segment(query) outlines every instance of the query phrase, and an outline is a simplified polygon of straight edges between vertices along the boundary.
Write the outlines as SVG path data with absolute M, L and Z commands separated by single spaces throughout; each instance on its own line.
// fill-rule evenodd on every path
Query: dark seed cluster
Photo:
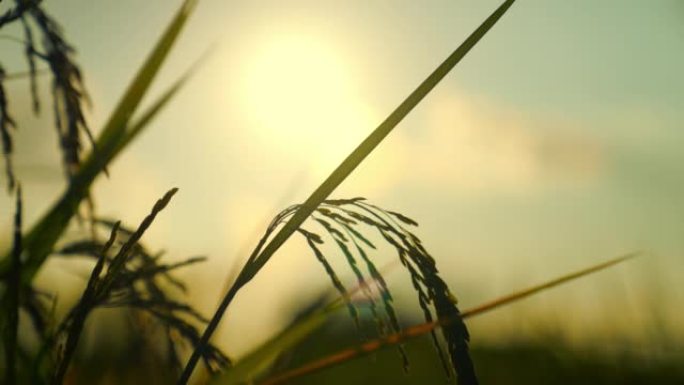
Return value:
M 22 24 L 23 39 L 15 39 L 23 44 L 28 68 L 28 75 L 34 113 L 39 114 L 41 104 L 38 95 L 37 83 L 38 63 L 43 63 L 47 66 L 52 78 L 51 92 L 53 105 L 55 129 L 58 136 L 58 141 L 62 154 L 65 173 L 68 179 L 74 175 L 80 163 L 82 146 L 82 136 L 85 135 L 92 144 L 94 141 L 85 119 L 84 108 L 89 103 L 80 69 L 74 58 L 74 49 L 66 40 L 61 27 L 46 11 L 39 0 L 15 0 L 15 5 L 0 16 L 0 27 L 16 22 Z M 11 118 L 8 109 L 7 96 L 2 82 L 8 77 L 0 65 L 0 135 L 2 142 L 8 188 L 12 189 L 15 184 L 15 176 L 10 158 L 13 148 L 9 127 L 16 127 L 15 121 Z M 35 43 L 40 40 L 40 47 Z
M 439 276 L 435 261 L 427 251 L 418 237 L 407 228 L 419 225 L 415 221 L 401 213 L 385 210 L 370 203 L 363 198 L 346 199 L 326 200 L 311 215 L 312 223 L 317 225 L 318 231 L 302 228 L 297 230 L 304 238 L 318 261 L 322 264 L 334 287 L 342 297 L 355 324 L 360 325 L 359 313 L 351 299 L 350 292 L 341 281 L 329 260 L 333 256 L 325 254 L 322 246 L 328 238 L 337 247 L 352 270 L 373 317 L 380 335 L 401 332 L 401 327 L 393 305 L 393 299 L 385 280 L 371 258 L 372 251 L 378 248 L 368 237 L 369 231 L 376 231 L 387 244 L 396 250 L 398 259 L 409 274 L 411 283 L 417 295 L 418 302 L 427 323 L 436 320 L 450 320 L 448 327 L 441 328 L 446 343 L 449 360 L 435 331 L 431 332 L 435 348 L 448 376 L 455 370 L 461 384 L 476 384 L 477 380 L 468 349 L 469 334 L 447 284 Z M 284 224 L 300 206 L 294 205 L 284 210 L 275 217 L 259 244 L 263 245 L 280 224 Z M 405 370 L 408 370 L 408 359 L 404 350 L 399 346 Z M 382 310 L 377 305 L 381 302 Z
M 105 219 L 95 219 L 98 232 L 106 231 L 110 234 L 106 243 L 92 237 L 67 243 L 53 253 L 62 257 L 83 256 L 94 258 L 96 262 L 86 286 L 78 302 L 59 323 L 55 324 L 53 311 L 54 301 L 50 296 L 38 292 L 28 286 L 21 285 L 20 257 L 21 251 L 21 212 L 20 189 L 18 193 L 14 261 L 12 270 L 5 282 L 16 305 L 8 307 L 16 312 L 20 308 L 28 314 L 32 326 L 41 340 L 41 348 L 33 363 L 34 368 L 51 367 L 48 371 L 52 384 L 62 383 L 89 315 L 98 308 L 119 308 L 146 315 L 163 331 L 169 366 L 179 371 L 181 367 L 181 350 L 184 346 L 194 348 L 200 339 L 198 326 L 208 321 L 189 304 L 172 294 L 170 287 L 185 293 L 185 285 L 172 276 L 173 270 L 206 260 L 201 256 L 170 264 L 161 262 L 162 253 L 153 254 L 138 241 L 152 223 L 159 212 L 165 208 L 177 189 L 172 189 L 157 202 L 150 213 L 136 229 L 128 229 L 117 222 Z M 230 359 L 213 345 L 209 344 L 202 351 L 202 358 L 211 373 L 230 366 Z M 17 349 L 16 339 L 17 317 L 10 317 L 14 325 L 8 334 L 7 344 L 6 351 L 13 351 Z M 12 353 L 6 357 L 15 357 Z

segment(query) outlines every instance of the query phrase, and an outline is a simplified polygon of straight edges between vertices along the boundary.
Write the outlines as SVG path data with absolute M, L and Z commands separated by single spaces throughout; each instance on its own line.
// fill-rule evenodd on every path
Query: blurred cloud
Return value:
M 430 102 L 423 132 L 418 138 L 408 138 L 412 143 L 403 147 L 416 154 L 404 154 L 405 167 L 421 171 L 414 173 L 421 183 L 452 189 L 475 192 L 486 190 L 519 190 L 540 188 L 559 183 L 587 183 L 598 177 L 605 168 L 603 151 L 599 142 L 593 138 L 568 129 L 569 122 L 549 119 L 545 120 L 533 119 L 525 114 L 476 96 L 452 93 Z

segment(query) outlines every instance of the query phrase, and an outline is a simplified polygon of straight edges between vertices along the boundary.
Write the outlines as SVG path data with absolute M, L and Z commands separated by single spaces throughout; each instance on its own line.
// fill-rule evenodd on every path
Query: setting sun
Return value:
M 244 80 L 245 100 L 250 118 L 257 135 L 265 144 L 285 152 L 288 157 L 317 159 L 311 163 L 314 174 L 329 172 L 334 165 L 356 144 L 363 133 L 368 131 L 372 123 L 369 110 L 360 103 L 354 85 L 354 80 L 343 58 L 331 48 L 332 44 L 309 36 L 299 35 L 282 36 L 263 45 L 248 66 Z

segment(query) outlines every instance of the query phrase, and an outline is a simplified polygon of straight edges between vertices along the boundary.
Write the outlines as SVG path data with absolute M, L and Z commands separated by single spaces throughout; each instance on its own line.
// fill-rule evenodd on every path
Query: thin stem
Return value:
M 359 346 L 346 349 L 285 372 L 273 376 L 259 383 L 259 385 L 275 385 L 284 383 L 288 381 L 371 353 L 384 347 L 398 344 L 408 339 L 424 335 L 458 320 L 454 318 L 441 318 L 441 319 L 412 326 L 394 334 L 365 343 Z M 526 289 L 504 296 L 467 310 L 461 313 L 461 318 L 465 319 L 486 313 L 497 308 L 528 297 L 537 293 L 553 287 L 599 271 L 634 258 L 642 253 L 635 252 L 574 272 Z

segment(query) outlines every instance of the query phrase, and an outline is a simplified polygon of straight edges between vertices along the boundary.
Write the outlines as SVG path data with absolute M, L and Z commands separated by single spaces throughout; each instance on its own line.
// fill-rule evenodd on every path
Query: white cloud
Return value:
M 442 187 L 479 191 L 486 189 L 526 189 L 543 187 L 551 183 L 575 183 L 589 180 L 597 176 L 604 164 L 599 143 L 593 139 L 568 130 L 568 121 L 540 121 L 508 108 L 484 100 L 462 95 L 450 95 L 430 102 L 424 127 L 419 137 L 404 139 L 411 142 L 403 146 L 409 152 L 403 156 L 406 168 L 414 171 L 409 174 L 419 178 L 419 182 Z

